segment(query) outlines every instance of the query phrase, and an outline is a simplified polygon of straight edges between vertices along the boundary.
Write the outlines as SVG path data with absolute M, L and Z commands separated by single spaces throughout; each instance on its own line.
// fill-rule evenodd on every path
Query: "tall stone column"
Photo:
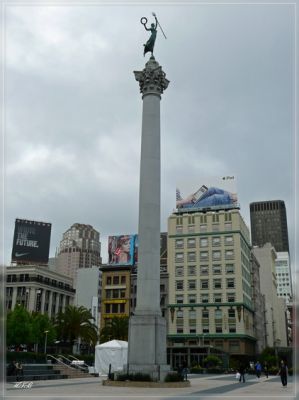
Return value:
M 135 315 L 130 318 L 129 332 L 128 367 L 131 373 L 140 372 L 149 373 L 156 379 L 160 379 L 163 370 L 169 369 L 166 365 L 166 320 L 161 316 L 160 301 L 160 105 L 161 95 L 169 83 L 161 67 L 152 55 L 142 71 L 134 72 L 136 79 L 139 83 L 143 101 L 141 153 L 140 176 L 139 208 L 138 251 L 137 290 L 137 304 L 135 310 Z

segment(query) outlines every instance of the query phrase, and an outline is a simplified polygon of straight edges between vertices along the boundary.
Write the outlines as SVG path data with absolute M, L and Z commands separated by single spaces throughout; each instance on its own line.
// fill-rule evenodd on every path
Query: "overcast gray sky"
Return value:
M 54 255 L 63 232 L 75 222 L 90 224 L 101 233 L 103 261 L 107 261 L 107 237 L 111 235 L 137 232 L 142 99 L 132 71 L 142 70 L 149 56 L 143 57 L 143 45 L 149 36 L 139 21 L 144 16 L 152 22 L 151 12 L 155 11 L 167 37 L 158 32 L 154 54 L 171 82 L 161 100 L 162 182 L 161 211 L 161 230 L 167 230 L 167 219 L 175 205 L 175 189 L 177 182 L 190 181 L 200 187 L 204 176 L 235 175 L 242 215 L 249 226 L 249 203 L 253 201 L 279 199 L 286 201 L 292 256 L 294 249 L 295 164 L 294 95 L 295 25 L 294 4 L 206 4 L 149 6 L 127 6 L 97 4 L 48 6 L 40 3 L 23 5 L 17 3 L 5 6 L 5 75 L 5 148 L 4 262 L 10 262 L 15 217 L 52 222 L 50 257 Z

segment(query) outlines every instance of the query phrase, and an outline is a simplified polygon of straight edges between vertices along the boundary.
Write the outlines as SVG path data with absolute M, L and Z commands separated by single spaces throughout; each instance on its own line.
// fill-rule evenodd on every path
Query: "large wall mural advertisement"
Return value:
M 134 249 L 135 235 L 121 235 L 119 236 L 109 236 L 108 241 L 108 264 L 113 265 L 133 265 L 134 261 Z
M 203 209 L 210 208 L 214 209 L 225 208 L 237 208 L 239 207 L 237 194 L 235 176 L 224 176 L 222 177 L 210 177 L 198 180 L 203 183 L 198 185 L 184 183 L 177 186 L 176 191 L 176 208 L 179 210 Z

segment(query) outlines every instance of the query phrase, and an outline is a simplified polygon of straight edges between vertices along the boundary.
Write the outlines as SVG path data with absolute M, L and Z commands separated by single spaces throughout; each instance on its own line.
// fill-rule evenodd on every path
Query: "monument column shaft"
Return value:
M 135 310 L 135 314 L 142 314 L 161 315 L 160 306 L 160 94 L 149 93 L 143 96 L 142 132 L 141 149 L 140 180 L 139 207 L 139 235 L 138 252 L 139 256 L 138 263 L 137 286 L 137 305 Z

